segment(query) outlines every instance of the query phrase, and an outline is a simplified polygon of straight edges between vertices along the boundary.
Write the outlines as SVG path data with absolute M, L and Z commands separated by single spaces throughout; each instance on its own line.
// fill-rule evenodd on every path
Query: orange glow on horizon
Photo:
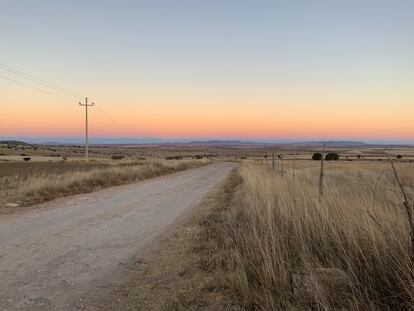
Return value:
M 98 106 L 122 127 L 123 132 L 94 107 L 90 108 L 90 135 L 105 137 L 127 136 L 134 137 L 184 138 L 198 137 L 213 138 L 228 137 L 264 139 L 319 138 L 401 139 L 413 139 L 414 129 L 410 116 L 414 115 L 414 107 L 410 105 L 409 97 L 393 98 L 384 94 L 365 96 L 334 94 L 307 92 L 303 94 L 273 96 L 269 94 L 258 97 L 255 93 L 221 97 L 195 93 L 185 96 L 175 93 L 170 93 L 163 96 L 156 96 L 152 94 L 142 94 L 141 98 L 132 100 L 134 94 L 126 95 L 122 100 L 122 108 L 111 100 L 111 95 L 96 99 Z M 66 102 L 59 99 L 55 100 L 46 95 L 27 90 L 23 91 L 11 88 L 6 95 L 6 100 L 9 104 L 7 110 L 3 110 L 0 116 L 0 136 L 82 136 L 84 132 L 84 109 L 75 102 Z M 394 100 L 398 100 L 402 109 L 395 109 Z

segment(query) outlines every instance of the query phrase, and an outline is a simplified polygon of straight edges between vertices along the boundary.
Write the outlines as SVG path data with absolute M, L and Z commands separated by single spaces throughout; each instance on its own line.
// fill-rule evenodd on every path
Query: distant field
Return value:
M 302 159 L 306 163 L 310 161 L 313 153 L 320 150 L 319 146 L 281 146 L 277 145 L 227 146 L 219 146 L 161 145 L 133 146 L 92 146 L 90 150 L 90 160 L 86 162 L 83 154 L 84 150 L 82 146 L 65 146 L 33 145 L 20 143 L 16 144 L 0 144 L 0 177 L 1 193 L 0 206 L 9 203 L 21 205 L 28 205 L 64 195 L 88 191 L 101 187 L 130 182 L 140 178 L 133 174 L 129 174 L 129 169 L 123 166 L 144 168 L 142 167 L 158 165 L 157 170 L 149 176 L 158 175 L 171 170 L 171 166 L 176 166 L 182 168 L 202 164 L 201 160 L 208 161 L 214 160 L 223 161 L 251 161 L 271 166 L 273 155 L 277 166 L 283 165 L 285 170 L 289 171 L 294 159 L 298 170 Z M 352 163 L 373 163 L 386 160 L 386 152 L 390 152 L 394 158 L 401 154 L 400 162 L 407 162 L 414 161 L 414 148 L 395 148 L 391 149 L 378 147 L 342 147 L 332 148 L 328 146 L 326 151 L 336 151 L 340 156 L 340 162 L 347 167 Z M 116 170 L 118 175 L 124 169 L 125 175 L 109 178 L 110 182 L 99 182 L 99 185 L 87 184 L 93 178 L 101 178 L 97 172 L 107 172 Z M 47 188 L 44 184 L 49 183 L 51 188 L 59 188 L 53 185 L 56 181 L 66 185 L 64 179 L 73 181 L 68 190 L 50 191 L 38 190 Z M 76 182 L 76 178 L 86 181 Z
M 106 187 L 133 182 L 157 176 L 208 164 L 210 160 L 203 157 L 196 158 L 191 156 L 183 158 L 179 157 L 168 160 L 159 156 L 145 157 L 127 154 L 116 149 L 107 148 L 106 153 L 92 157 L 87 163 L 81 155 L 73 156 L 73 149 L 66 147 L 56 147 L 52 148 L 39 146 L 21 146 L 10 148 L 2 145 L 0 159 L 0 213 L 12 212 L 22 207 L 39 203 L 63 196 L 93 191 Z M 124 155 L 124 158 L 119 160 L 111 160 L 111 155 Z M 30 157 L 29 161 L 24 161 L 26 157 Z
M 80 161 L 67 162 L 57 161 L 48 162 L 43 159 L 39 156 L 40 160 L 36 158 L 29 162 L 21 161 L 19 158 L 19 161 L 0 162 L 0 167 L 1 177 L 17 175 L 21 178 L 26 178 L 31 175 L 40 174 L 51 174 L 55 175 L 60 174 L 77 171 L 86 171 L 98 168 L 109 166 L 109 164 L 99 163 L 88 163 Z

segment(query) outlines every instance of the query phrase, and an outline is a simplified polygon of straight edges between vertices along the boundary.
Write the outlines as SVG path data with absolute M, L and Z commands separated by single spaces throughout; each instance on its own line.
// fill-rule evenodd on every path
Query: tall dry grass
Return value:
M 244 310 L 334 310 L 331 308 L 344 308 L 348 310 L 414 310 L 414 270 L 408 253 L 409 229 L 401 197 L 391 172 L 385 171 L 389 168 L 387 163 L 359 163 L 353 162 L 325 163 L 325 187 L 322 202 L 318 201 L 318 162 L 297 161 L 295 165 L 295 180 L 286 170 L 284 178 L 272 172 L 271 168 L 255 164 L 242 165 L 240 169 L 241 183 L 235 192 L 232 204 L 228 207 L 220 221 L 220 226 L 212 227 L 207 231 L 211 256 L 205 266 L 216 273 L 218 284 L 234 297 L 234 304 Z M 346 273 L 346 288 L 342 291 L 333 291 L 323 284 L 311 293 L 311 298 L 303 299 L 292 291 L 292 277 L 299 273 L 312 275 L 319 268 L 337 268 Z M 414 175 L 409 164 L 397 164 L 406 184 L 413 185 Z
M 108 165 L 88 170 L 75 170 L 60 174 L 52 174 L 46 173 L 36 174 L 32 174 L 23 178 L 18 175 L 0 178 L 0 206 L 6 204 L 6 202 L 18 202 L 22 205 L 27 205 L 47 201 L 59 197 L 73 194 L 90 192 L 106 187 L 134 182 L 187 169 L 199 167 L 210 163 L 209 160 L 181 160 L 171 161 L 152 159 L 153 160 L 135 161 L 126 161 L 116 165 Z

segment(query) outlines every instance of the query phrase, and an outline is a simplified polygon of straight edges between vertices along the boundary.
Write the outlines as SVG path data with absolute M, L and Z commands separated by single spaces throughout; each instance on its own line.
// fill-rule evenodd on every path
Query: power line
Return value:
M 105 112 L 98 106 L 95 103 L 95 108 L 104 116 L 110 121 L 127 137 L 131 139 L 134 139 L 134 137 L 130 136 L 126 130 L 122 127 L 113 119 Z
M 55 90 L 75 98 L 77 99 L 85 97 L 84 96 L 78 93 L 59 86 L 55 84 L 46 81 L 29 74 L 16 69 L 10 66 L 6 65 L 0 63 L 0 69 L 7 71 L 11 73 L 19 76 L 23 78 L 39 84 L 44 86 Z
M 76 92 L 60 87 L 55 84 L 46 81 L 29 74 L 16 69 L 10 66 L 6 65 L 0 63 L 0 69 L 4 70 L 28 80 L 41 85 L 52 89 L 62 93 L 63 94 L 58 94 L 21 81 L 10 78 L 0 75 L 0 78 L 34 89 L 38 91 L 46 93 L 51 95 L 56 96 L 71 102 L 75 100 L 83 99 L 83 96 Z M 101 108 L 99 106 L 95 105 L 98 111 L 123 133 L 123 135 L 131 139 L 135 139 L 121 126 L 112 118 Z
M 58 94 L 48 91 L 26 83 L 16 80 L 0 75 L 0 78 L 7 80 L 8 80 L 17 84 L 19 84 L 27 87 L 32 88 L 38 91 L 53 95 L 59 97 L 68 101 L 73 102 L 73 98 L 71 98 Z

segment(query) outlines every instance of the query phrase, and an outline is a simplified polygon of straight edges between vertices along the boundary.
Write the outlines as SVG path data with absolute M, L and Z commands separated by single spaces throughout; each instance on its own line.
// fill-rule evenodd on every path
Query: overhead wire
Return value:
M 95 103 L 95 108 L 104 116 L 110 121 L 114 124 L 113 125 L 117 127 L 127 138 L 132 139 L 136 139 L 133 137 L 122 127 L 112 118 L 97 105 Z
M 42 92 L 59 97 L 68 101 L 69 101 L 73 102 L 73 98 L 72 98 L 46 90 L 42 89 L 37 87 L 20 81 L 13 79 L 0 75 L 0 78 L 7 80 L 8 80 L 17 84 L 19 84 L 36 90 Z
M 75 98 L 83 98 L 86 97 L 82 95 L 77 92 L 75 92 L 65 88 L 63 88 L 57 85 L 46 81 L 24 72 L 16 69 L 10 66 L 6 65 L 0 63 L 0 69 L 7 71 L 11 73 L 19 76 L 23 78 L 42 85 L 46 87 L 51 88 L 57 91 L 58 91 Z
M 36 77 L 32 75 L 16 69 L 10 66 L 6 65 L 0 63 L 0 69 L 4 70 L 21 77 L 21 78 L 29 80 L 40 85 L 62 93 L 63 94 L 58 94 L 49 90 L 44 89 L 21 81 L 0 75 L 0 78 L 13 82 L 20 85 L 34 89 L 38 91 L 62 98 L 62 99 L 73 102 L 74 100 L 78 100 L 85 97 L 79 94 L 80 93 L 61 87 L 57 85 Z M 108 120 L 125 136 L 130 139 L 135 139 L 121 126 L 101 108 L 96 104 L 94 105 L 100 114 L 101 114 Z

